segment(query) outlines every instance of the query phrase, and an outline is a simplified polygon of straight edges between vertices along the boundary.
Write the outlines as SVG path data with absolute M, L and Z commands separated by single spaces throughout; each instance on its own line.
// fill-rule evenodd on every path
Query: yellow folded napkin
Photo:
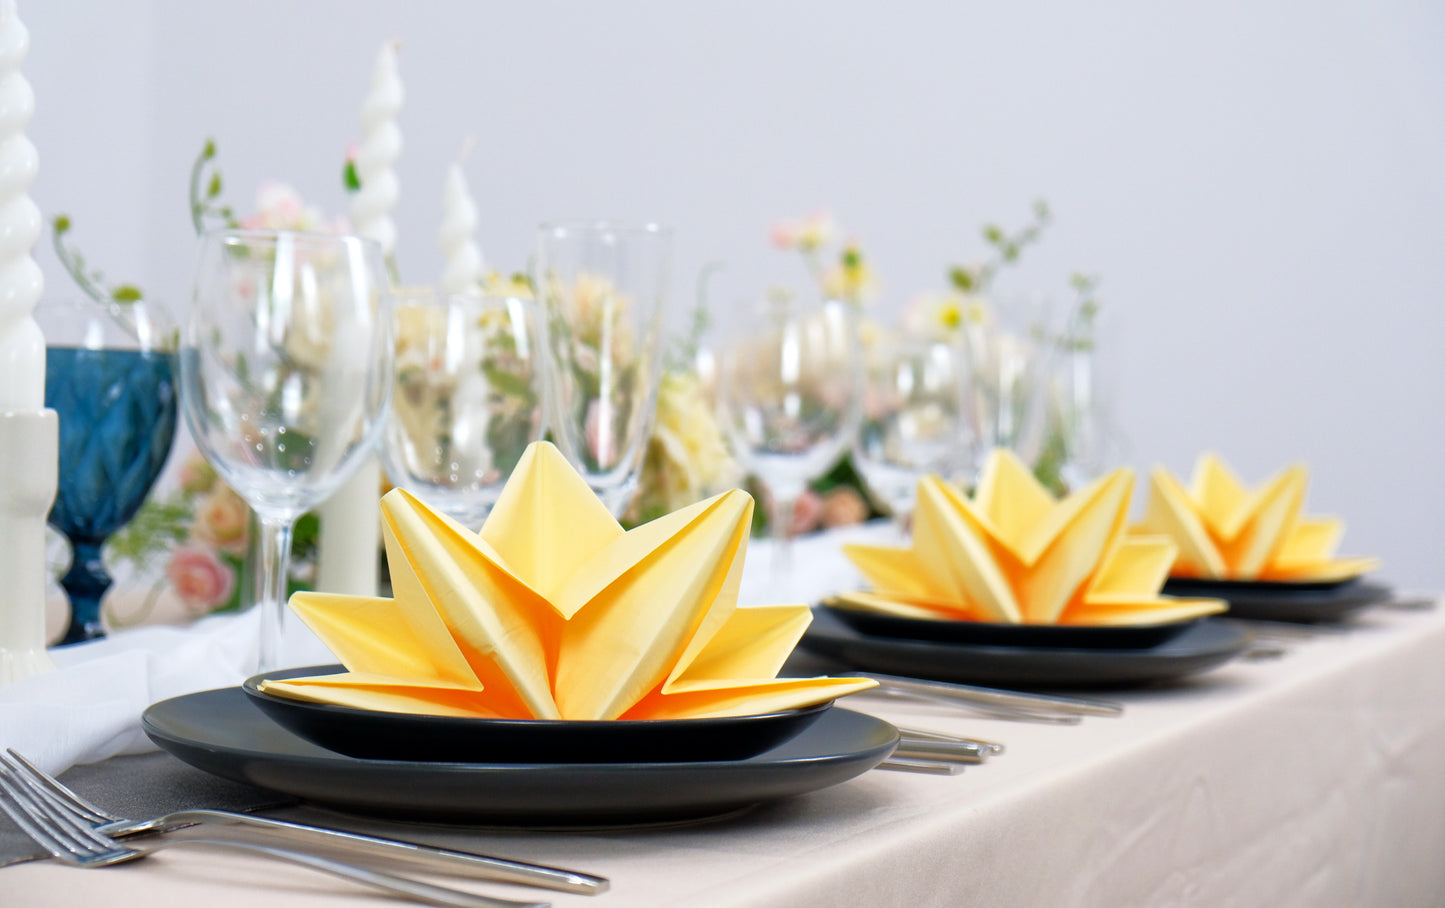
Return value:
M 816 704 L 874 686 L 868 679 L 777 679 L 776 674 L 812 618 L 807 605 L 738 607 L 737 599 L 754 504 L 747 494 L 735 489 L 625 532 L 554 446 L 541 441 L 528 448 L 480 533 L 474 533 L 397 488 L 382 498 L 383 530 L 395 599 L 295 593 L 289 605 L 347 667 L 344 673 L 262 683 L 262 691 L 282 696 L 373 710 L 452 716 L 585 720 L 693 718 L 756 714 Z
M 1379 567 L 1378 558 L 1334 556 L 1344 532 L 1344 522 L 1336 517 L 1306 516 L 1303 511 L 1309 471 L 1302 465 L 1290 466 L 1253 489 L 1244 485 L 1220 457 L 1207 452 L 1198 459 L 1189 489 L 1162 467 L 1151 472 L 1150 493 L 1144 517 L 1137 527 L 1138 532 L 1167 535 L 1178 544 L 1181 552 L 1171 572 L 1172 576 L 1216 579 L 1324 582 L 1349 579 Z
M 870 592 L 847 593 L 838 597 L 840 605 L 904 617 L 956 619 L 1006 623 L 1096 625 L 1145 625 L 1166 623 L 1225 611 L 1220 601 L 1161 598 L 1157 595 L 1178 549 L 1167 537 L 1127 537 L 1126 522 L 1133 472 L 1123 467 L 1063 499 L 1056 499 L 1013 452 L 998 448 L 990 454 L 972 501 L 933 475 L 919 481 L 911 548 L 847 545 L 843 550 L 875 588 Z

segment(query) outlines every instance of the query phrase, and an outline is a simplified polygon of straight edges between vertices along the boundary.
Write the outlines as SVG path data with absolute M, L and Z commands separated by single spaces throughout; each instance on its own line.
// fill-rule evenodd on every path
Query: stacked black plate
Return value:
M 1163 587 L 1164 594 L 1181 597 L 1223 599 L 1229 603 L 1228 615 L 1235 618 L 1302 623 L 1336 622 L 1361 609 L 1390 599 L 1393 594 L 1390 586 L 1360 578 L 1329 582 L 1277 582 L 1170 578 Z
M 1239 655 L 1250 643 L 1250 634 L 1235 623 L 1206 618 L 1151 626 L 1107 627 L 990 624 L 975 622 L 897 618 L 828 605 L 814 608 L 814 620 L 800 642 L 800 648 L 851 669 L 953 682 L 1028 689 L 1128 687 L 1173 679 L 1211 669 Z
M 854 778 L 888 757 L 898 740 L 896 728 L 880 719 L 830 705 L 747 717 L 627 722 L 543 722 L 406 715 L 307 703 L 264 694 L 260 680 L 339 671 L 336 665 L 259 675 L 240 687 L 200 692 L 155 703 L 143 715 L 143 729 L 157 745 L 198 769 L 344 810 L 447 822 L 537 826 L 618 825 L 665 822 L 725 814 L 763 802 L 818 790 Z

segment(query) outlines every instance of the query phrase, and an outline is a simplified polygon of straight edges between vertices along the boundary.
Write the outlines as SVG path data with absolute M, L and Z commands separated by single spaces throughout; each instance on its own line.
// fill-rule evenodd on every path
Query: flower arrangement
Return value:
M 989 255 L 981 261 L 947 268 L 948 288 L 920 293 L 909 305 L 903 319 L 903 330 L 911 335 L 960 345 L 968 357 L 972 393 L 983 400 L 975 406 L 994 415 L 1009 409 L 1008 421 L 1017 426 L 1036 420 L 1041 427 L 1031 466 L 1037 479 L 1054 494 L 1061 495 L 1083 478 L 1079 463 L 1085 447 L 1096 446 L 1092 391 L 1086 374 L 1095 345 L 1096 320 L 1102 305 L 1097 293 L 1099 277 L 1076 272 L 1068 278 L 1074 300 L 1061 322 L 1050 319 L 1047 313 L 1032 313 L 1033 321 L 1010 328 L 1000 324 L 993 302 L 995 281 L 1004 269 L 1018 264 L 1025 250 L 1039 242 L 1052 222 L 1052 211 L 1044 200 L 1035 201 L 1028 221 L 1012 233 L 996 223 L 987 223 L 980 232 Z M 992 439 L 1005 446 L 1019 440 L 1011 436 Z
M 858 315 L 865 348 L 869 337 L 877 335 L 879 327 L 864 316 L 865 310 L 879 295 L 880 283 L 859 240 L 851 238 L 838 242 L 844 232 L 827 211 L 817 211 L 801 217 L 780 220 L 771 228 L 769 236 L 773 246 L 780 251 L 797 254 L 819 290 L 826 298 L 838 300 L 852 307 Z M 849 454 L 845 454 L 825 474 L 811 481 L 795 503 L 790 535 L 796 535 L 858 523 L 884 515 L 885 511 L 875 503 Z M 755 510 L 754 532 L 763 532 L 772 507 L 766 506 Z M 766 505 L 771 497 L 766 488 L 750 480 L 750 491 Z

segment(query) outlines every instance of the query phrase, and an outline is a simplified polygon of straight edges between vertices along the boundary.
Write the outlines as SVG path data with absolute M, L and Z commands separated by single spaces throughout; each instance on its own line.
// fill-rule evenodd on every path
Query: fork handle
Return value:
M 147 853 L 178 845 L 201 844 L 242 851 L 307 867 L 424 903 L 459 908 L 549 908 L 550 902 L 524 902 L 481 895 L 448 888 L 318 856 L 250 842 L 235 840 L 189 837 L 185 838 L 147 840 L 141 850 Z
M 172 830 L 194 824 L 212 827 L 242 827 L 286 838 L 298 844 L 339 849 L 351 853 L 404 861 L 410 865 L 438 872 L 474 876 L 478 878 L 583 894 L 597 894 L 607 891 L 610 883 L 606 878 L 567 869 L 515 861 L 489 856 L 273 819 L 247 814 L 205 809 L 176 811 L 161 818 L 163 825 L 153 827 L 148 823 L 117 823 L 102 827 L 105 833 L 120 837 Z

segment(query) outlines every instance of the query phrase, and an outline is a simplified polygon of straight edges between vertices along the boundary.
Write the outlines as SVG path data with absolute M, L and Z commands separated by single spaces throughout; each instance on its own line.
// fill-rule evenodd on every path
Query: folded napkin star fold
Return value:
M 1346 526 L 1338 517 L 1306 516 L 1304 506 L 1309 477 L 1306 466 L 1293 465 L 1253 488 L 1246 486 L 1219 456 L 1207 452 L 1198 459 L 1189 488 L 1162 467 L 1152 471 L 1146 512 L 1135 531 L 1169 536 L 1181 551 L 1170 573 L 1176 577 L 1297 582 L 1329 582 L 1350 579 L 1379 567 L 1378 558 L 1335 556 Z
M 907 617 L 1026 624 L 1123 625 L 1161 624 L 1222 612 L 1226 605 L 1220 601 L 1163 598 L 1158 595 L 1178 548 L 1167 537 L 1130 537 L 1125 522 L 1133 481 L 1133 472 L 1124 467 L 1059 500 L 1038 482 L 1024 463 L 1008 449 L 992 451 L 972 500 L 935 475 L 920 479 L 910 548 L 848 545 L 843 549 L 873 587 L 871 591 L 846 593 L 837 597 L 838 605 Z
M 395 599 L 294 593 L 289 606 L 337 656 L 346 673 L 263 682 L 264 693 L 364 709 L 450 716 L 584 720 L 697 718 L 759 714 L 821 703 L 875 685 L 866 679 L 775 677 L 812 618 L 807 605 L 737 606 L 753 506 L 748 494 L 734 489 L 626 532 L 552 444 L 540 441 L 527 450 L 479 534 L 473 532 L 397 488 L 382 498 L 383 532 Z

